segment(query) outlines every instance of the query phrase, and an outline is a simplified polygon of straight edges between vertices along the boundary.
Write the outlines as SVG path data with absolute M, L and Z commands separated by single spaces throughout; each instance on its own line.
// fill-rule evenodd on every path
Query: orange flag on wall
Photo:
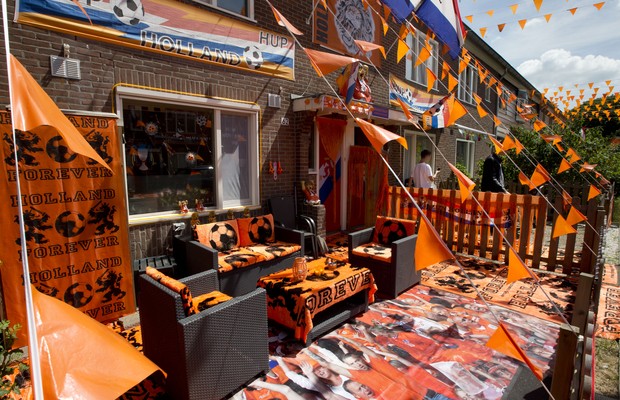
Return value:
M 418 231 L 418 237 L 414 254 L 415 260 L 415 266 L 416 270 L 421 270 L 431 266 L 439 262 L 449 260 L 455 260 L 455 256 L 451 253 L 437 233 L 429 224 L 426 216 L 422 215 L 420 219 L 420 225 Z
M 572 206 L 566 219 L 567 223 L 571 224 L 569 225 L 574 225 L 586 220 L 588 218 L 577 209 L 573 206 Z
M 448 162 L 450 168 L 457 178 L 459 183 L 460 193 L 461 202 L 463 202 L 470 197 L 475 186 L 475 182 L 474 182 L 462 172 L 453 165 Z
M 268 1 L 268 3 L 271 8 L 278 25 L 282 26 L 288 29 L 292 34 L 297 35 L 302 35 L 304 34 L 300 31 L 292 24 L 272 5 Z
M 560 215 L 558 215 L 554 225 L 552 237 L 555 238 L 565 235 L 575 233 L 577 232 L 575 228 L 567 222 L 565 218 Z
M 588 201 L 596 197 L 601 194 L 601 191 L 594 186 L 595 185 L 590 185 L 588 196 Z
M 509 248 L 509 253 L 508 272 L 507 276 L 506 283 L 510 284 L 510 283 L 518 281 L 522 279 L 531 278 L 538 280 L 537 276 L 527 268 L 525 264 L 518 255 L 513 248 Z
M 335 71 L 340 68 L 355 62 L 359 61 L 358 59 L 351 57 L 305 48 L 303 49 L 308 56 L 315 70 L 319 76 L 323 76 Z
M 549 174 L 544 167 L 540 164 L 538 164 L 530 179 L 533 185 L 533 188 L 537 187 L 549 181 L 550 180 L 550 176 Z
M 532 363 L 524 352 L 517 344 L 502 322 L 500 322 L 498 327 L 486 344 L 486 346 L 501 353 L 518 360 L 526 364 L 538 379 L 542 380 L 542 371 Z
M 153 362 L 139 352 L 117 333 L 73 307 L 61 301 L 41 293 L 32 285 L 32 291 L 36 328 L 39 346 L 44 396 L 49 399 L 89 398 L 93 399 L 104 398 L 115 399 L 159 369 Z
M 390 141 L 395 140 L 401 144 L 406 149 L 408 148 L 406 139 L 402 136 L 396 134 L 359 118 L 354 119 L 366 136 L 375 150 L 380 154 L 381 154 L 383 146 Z
M 64 140 L 69 148 L 74 152 L 90 158 L 112 171 L 108 164 L 104 161 L 83 136 L 60 110 L 54 102 L 15 57 L 10 54 L 12 91 L 13 123 L 14 128 L 23 131 L 34 131 L 40 127 L 48 126 L 54 128 Z
M 562 159 L 560 165 L 558 169 L 558 174 L 562 173 L 566 171 L 571 167 L 570 163 L 563 158 Z

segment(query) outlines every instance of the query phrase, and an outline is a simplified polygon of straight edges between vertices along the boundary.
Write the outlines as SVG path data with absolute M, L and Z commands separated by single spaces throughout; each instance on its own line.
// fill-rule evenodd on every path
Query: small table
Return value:
M 293 273 L 291 268 L 260 278 L 257 285 L 266 289 L 269 319 L 294 331 L 294 337 L 307 345 L 314 339 L 356 315 L 367 310 L 368 304 L 374 302 L 374 294 L 377 290 L 372 273 L 368 269 L 360 267 L 353 267 L 349 264 L 342 262 L 327 267 L 325 258 L 308 262 L 308 275 L 305 281 L 299 282 L 292 282 Z

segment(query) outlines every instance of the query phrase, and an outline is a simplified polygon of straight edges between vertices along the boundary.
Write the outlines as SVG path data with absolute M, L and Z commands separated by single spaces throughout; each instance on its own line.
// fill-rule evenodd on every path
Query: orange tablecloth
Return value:
M 325 259 L 319 259 L 308 263 L 308 275 L 305 281 L 297 283 L 292 282 L 292 268 L 260 278 L 257 285 L 266 289 L 268 298 L 268 318 L 294 330 L 294 338 L 306 342 L 307 336 L 313 327 L 312 318 L 320 312 L 363 290 L 369 290 L 368 297 L 371 304 L 374 300 L 374 294 L 377 289 L 370 270 L 360 267 L 353 267 L 349 264 L 339 263 L 331 269 L 326 268 Z

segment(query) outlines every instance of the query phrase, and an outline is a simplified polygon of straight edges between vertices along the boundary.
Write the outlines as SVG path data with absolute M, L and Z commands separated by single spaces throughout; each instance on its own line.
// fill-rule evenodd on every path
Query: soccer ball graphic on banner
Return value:
M 245 60 L 248 67 L 252 69 L 259 69 L 262 65 L 264 61 L 262 53 L 259 48 L 255 45 L 245 47 L 243 55 Z
M 136 25 L 140 23 L 142 18 L 144 18 L 145 14 L 144 8 L 141 0 L 112 0 L 112 9 L 114 13 L 118 20 L 127 25 Z

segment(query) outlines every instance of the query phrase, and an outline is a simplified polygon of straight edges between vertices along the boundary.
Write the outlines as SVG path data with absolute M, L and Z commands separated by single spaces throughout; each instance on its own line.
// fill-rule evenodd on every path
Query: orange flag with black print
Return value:
M 549 181 L 550 180 L 550 176 L 549 174 L 541 164 L 538 164 L 530 179 L 531 182 L 533 186 L 532 189 L 541 185 Z
M 457 178 L 459 183 L 460 193 L 461 202 L 463 202 L 470 197 L 475 186 L 475 182 L 473 181 L 462 172 L 449 162 L 448 164 L 450 168 Z
M 588 201 L 596 197 L 601 194 L 601 191 L 594 186 L 595 185 L 590 185 L 588 196 Z
M 455 258 L 433 227 L 429 225 L 426 216 L 422 215 L 420 219 L 420 225 L 418 231 L 418 236 L 414 255 L 415 259 L 415 266 L 416 270 L 421 270 L 429 267 L 437 263 L 448 260 L 454 260 Z
M 572 206 L 566 219 L 567 223 L 574 226 L 574 225 L 586 220 L 588 218 L 577 209 L 573 206 Z
M 509 284 L 516 281 L 527 278 L 533 278 L 537 280 L 537 278 L 535 274 L 529 270 L 525 264 L 512 247 L 509 251 L 508 273 L 506 282 Z
M 562 158 L 560 165 L 558 169 L 558 174 L 562 173 L 570 169 L 571 165 L 566 159 Z
M 32 291 L 36 329 L 40 353 L 43 390 L 45 397 L 49 399 L 73 399 L 78 398 L 101 399 L 116 399 L 160 368 L 137 350 L 127 341 L 112 330 L 64 302 L 41 293 L 32 285 Z
M 564 235 L 576 233 L 576 229 L 570 224 L 569 224 L 565 218 L 560 215 L 558 215 L 554 225 L 552 237 L 556 238 Z
M 489 339 L 486 344 L 486 346 L 503 354 L 516 359 L 526 364 L 538 379 L 542 381 L 542 373 L 540 369 L 534 365 L 524 352 L 518 345 L 505 326 L 501 321 L 498 327 L 494 333 Z
M 362 130 L 375 150 L 380 154 L 381 154 L 383 146 L 390 141 L 394 140 L 398 142 L 406 149 L 408 148 L 406 139 L 404 137 L 389 131 L 357 117 L 355 121 Z

